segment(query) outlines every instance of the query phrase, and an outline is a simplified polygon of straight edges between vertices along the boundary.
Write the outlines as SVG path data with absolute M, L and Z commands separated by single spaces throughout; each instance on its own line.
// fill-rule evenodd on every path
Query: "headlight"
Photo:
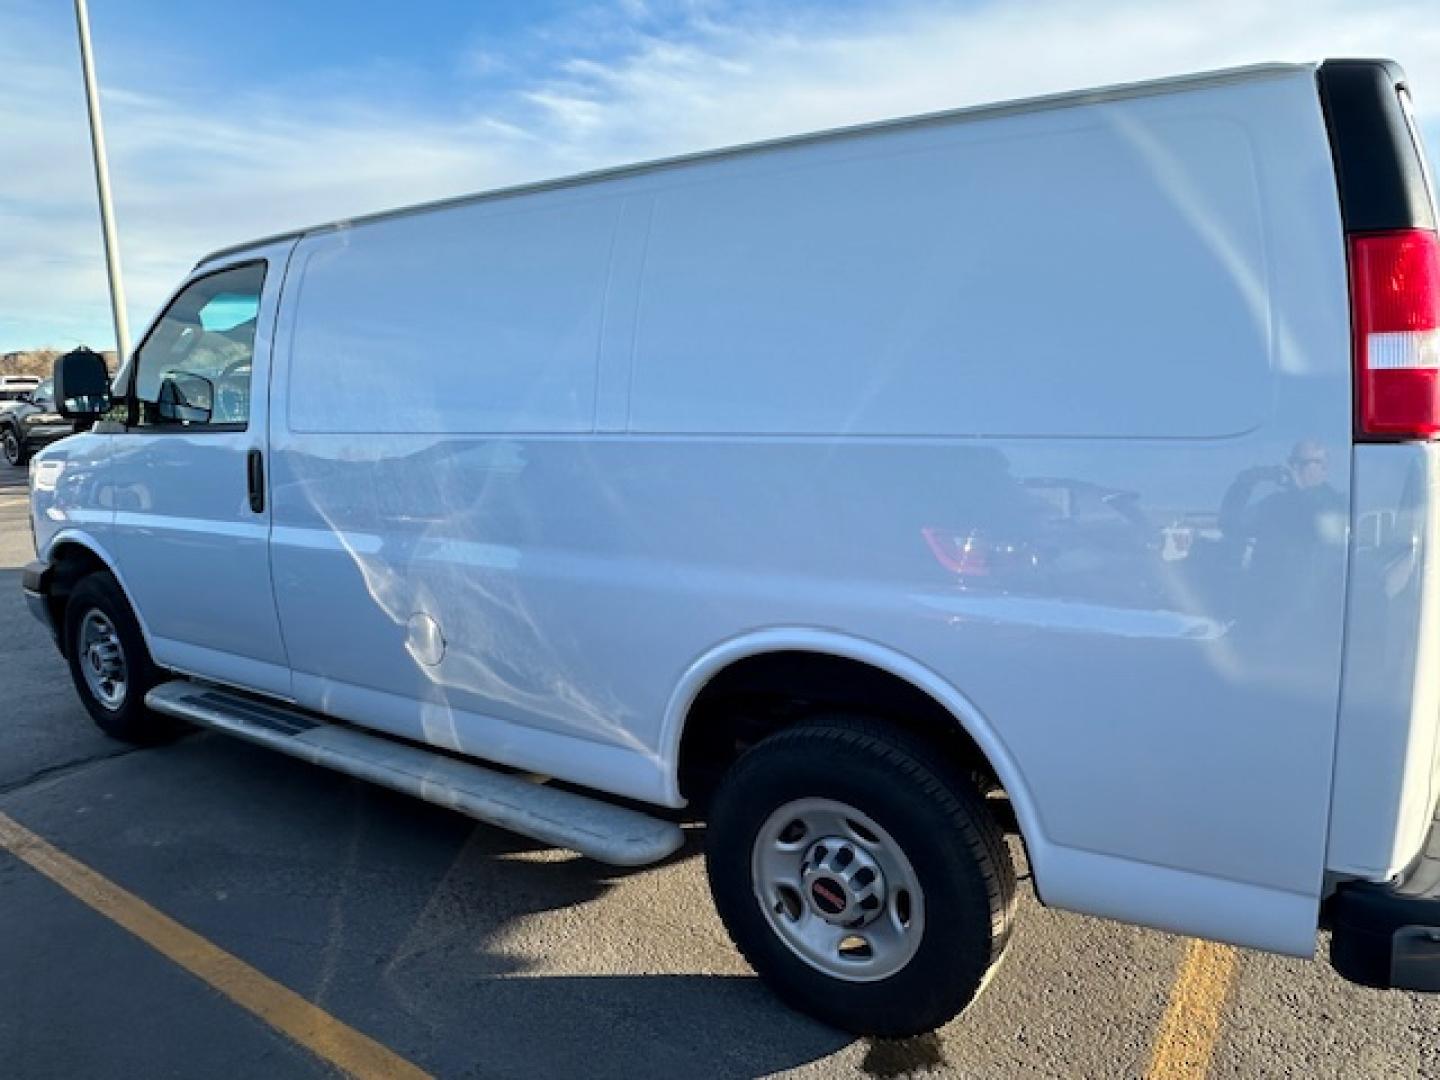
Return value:
M 54 491 L 64 467 L 63 461 L 57 460 L 32 459 L 29 468 L 29 478 L 31 490 L 35 492 L 47 492 Z

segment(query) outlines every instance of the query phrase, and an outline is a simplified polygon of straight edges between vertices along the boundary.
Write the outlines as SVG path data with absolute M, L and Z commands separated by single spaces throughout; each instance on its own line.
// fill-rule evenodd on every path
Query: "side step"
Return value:
M 279 705 L 260 701 L 229 690 L 176 679 L 153 688 L 145 701 L 155 711 L 251 741 L 328 768 L 393 789 L 554 846 L 568 849 L 613 866 L 639 866 L 659 861 L 682 846 L 683 834 L 679 826 L 631 809 L 505 773 Z

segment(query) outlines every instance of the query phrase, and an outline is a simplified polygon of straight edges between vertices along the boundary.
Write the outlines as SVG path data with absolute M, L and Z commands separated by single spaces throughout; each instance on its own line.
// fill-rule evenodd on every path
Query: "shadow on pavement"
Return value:
M 669 865 L 635 871 L 620 870 L 547 848 L 417 801 L 239 742 L 200 732 L 171 745 L 101 763 L 0 797 L 0 809 L 151 904 L 436 1075 L 754 1076 L 805 1064 L 850 1044 L 851 1038 L 786 1010 L 738 962 L 710 909 L 694 838 Z M 7 934 L 6 948 L 43 950 L 63 967 L 64 952 L 84 942 L 28 942 Z M 85 994 L 147 993 L 118 971 L 113 986 L 87 986 Z M 24 910 L 10 910 L 13 926 L 26 923 Z

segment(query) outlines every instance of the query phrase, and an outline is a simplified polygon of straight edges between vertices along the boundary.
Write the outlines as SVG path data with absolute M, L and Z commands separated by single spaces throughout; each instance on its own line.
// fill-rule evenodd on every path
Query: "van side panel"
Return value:
M 311 351 L 342 320 L 369 327 L 388 293 L 382 273 L 352 303 L 311 310 L 304 252 L 325 240 L 339 281 L 383 221 L 302 240 L 280 325 L 289 345 L 275 375 L 278 401 L 324 369 L 328 402 L 318 425 L 276 405 L 274 570 L 298 697 L 356 720 L 624 794 L 674 803 L 677 733 L 664 723 L 676 687 L 702 656 L 755 631 L 838 634 L 902 657 L 974 706 L 965 719 L 1005 749 L 1041 896 L 1056 905 L 1298 953 L 1312 948 L 1324 863 L 1339 680 L 1352 459 L 1346 280 L 1335 180 L 1312 71 L 1288 70 L 1178 92 L 898 128 L 688 163 L 515 198 L 539 209 L 558 197 L 616 201 L 615 236 L 594 289 L 578 267 L 600 258 L 598 242 L 565 249 L 578 265 L 558 275 L 521 275 L 506 310 L 550 313 L 547 325 L 505 340 L 458 323 L 437 339 L 411 303 L 385 309 L 397 391 L 437 404 L 390 421 L 376 382 L 347 383 L 344 354 Z M 485 410 L 485 368 L 468 366 L 470 338 L 531 358 L 544 430 Z M 543 374 L 594 371 L 596 420 L 590 432 Z M 458 207 L 429 212 L 458 238 L 441 251 L 483 253 L 478 224 Z M 457 423 L 443 393 L 467 373 L 466 404 Z M 541 301 L 550 280 L 583 281 L 572 297 Z M 464 273 L 460 256 L 445 254 L 443 273 Z
M 303 315 L 292 323 L 291 355 L 302 359 L 291 366 L 286 418 L 289 430 L 305 434 L 465 432 L 587 432 L 593 429 L 597 356 L 605 282 L 620 202 L 564 193 L 527 203 L 474 205 L 439 214 L 378 222 L 360 230 L 329 233 L 306 239 L 297 250 L 297 287 L 303 297 Z M 344 377 L 343 400 L 336 400 L 337 379 Z
M 1404 870 L 1420 851 L 1435 808 L 1440 748 L 1440 673 L 1434 660 L 1440 653 L 1440 562 L 1434 549 L 1440 530 L 1440 446 L 1433 444 L 1358 444 L 1354 451 L 1354 521 L 1333 803 L 1327 865 L 1334 872 L 1382 882 Z
M 585 475 L 537 476 L 522 432 L 574 435 L 593 431 L 598 398 L 603 305 L 622 199 L 581 190 L 556 192 L 524 201 L 475 204 L 303 238 L 296 249 L 279 329 L 285 343 L 275 379 L 272 560 L 297 701 L 395 733 L 560 773 L 566 760 L 590 760 L 602 787 L 658 796 L 658 768 L 621 751 L 613 767 L 594 745 L 591 727 L 616 710 L 586 703 L 551 680 L 550 657 L 528 651 L 542 637 L 513 588 L 514 571 L 536 554 L 519 546 L 496 503 L 524 475 L 528 502 L 515 508 L 528 528 L 522 542 L 535 548 L 534 527 L 556 528 L 555 514 L 577 513 L 572 492 L 588 488 Z M 509 725 L 516 716 L 530 722 L 550 708 L 567 715 L 561 730 L 590 739 L 573 751 L 552 737 L 541 746 L 532 728 Z M 564 623 L 564 608 L 544 615 Z M 584 444 L 563 443 L 568 456 Z M 581 537 L 576 527 L 554 535 Z
M 872 139 L 865 154 L 846 146 L 760 169 L 713 170 L 710 178 L 657 191 L 639 308 L 629 429 L 645 433 L 1202 437 L 1242 434 L 1265 422 L 1270 407 L 1272 322 L 1257 164 L 1244 126 L 1176 96 Z

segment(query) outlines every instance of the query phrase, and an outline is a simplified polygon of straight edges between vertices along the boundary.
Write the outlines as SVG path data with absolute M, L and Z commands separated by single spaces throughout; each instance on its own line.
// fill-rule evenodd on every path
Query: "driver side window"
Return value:
M 135 356 L 134 380 L 137 411 L 134 421 L 141 427 L 240 429 L 248 423 L 255 331 L 265 270 L 263 261 L 224 270 L 195 281 L 178 295 Z

